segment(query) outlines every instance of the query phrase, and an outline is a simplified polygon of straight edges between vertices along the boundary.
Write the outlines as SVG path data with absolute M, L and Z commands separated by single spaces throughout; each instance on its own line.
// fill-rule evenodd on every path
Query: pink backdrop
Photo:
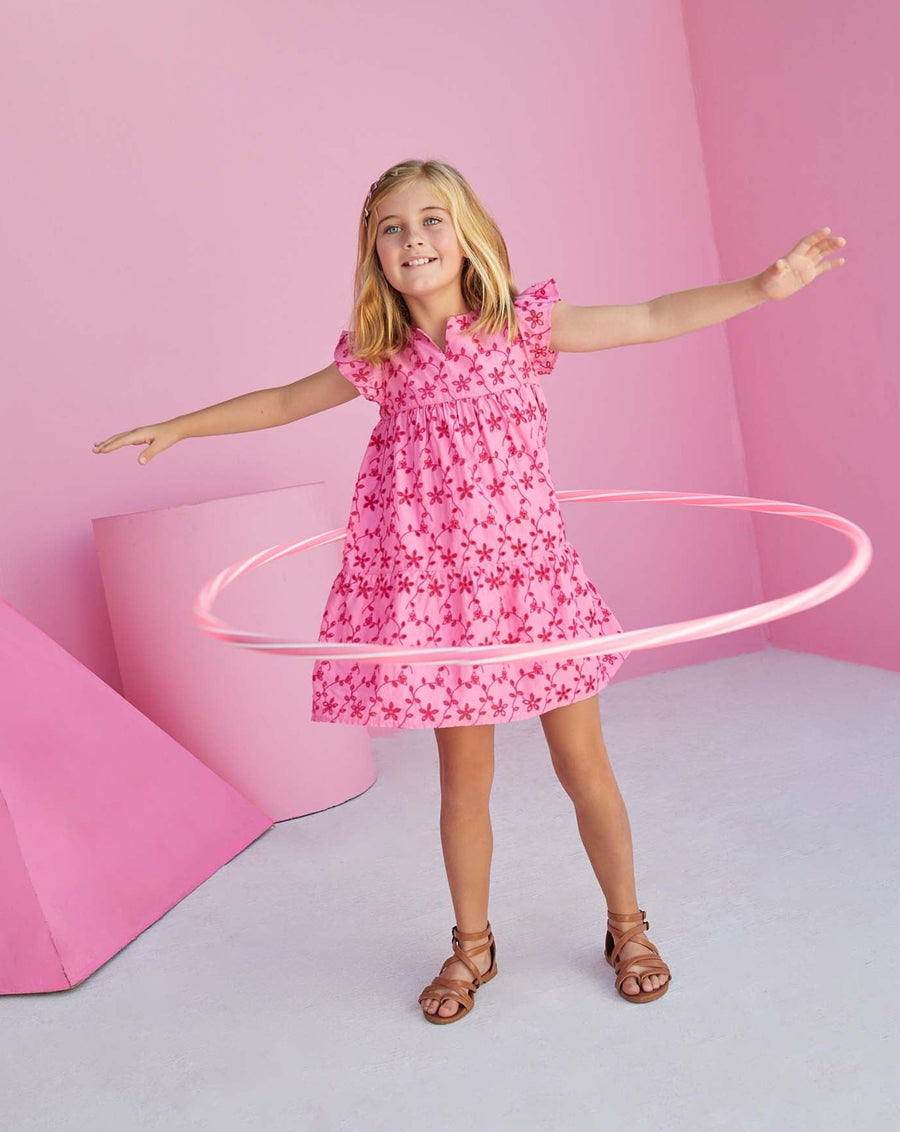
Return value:
M 448 14 L 404 0 L 387 5 L 195 2 L 59 4 L 42 0 L 7 0 L 0 56 L 6 96 L 2 101 L 3 374 L 0 595 L 115 688 L 120 689 L 90 519 L 323 479 L 344 514 L 376 408 L 362 399 L 281 429 L 186 441 L 142 469 L 135 448 L 95 457 L 90 444 L 112 433 L 303 376 L 326 365 L 350 311 L 357 211 L 369 184 L 388 164 L 412 156 L 444 158 L 468 175 L 505 232 L 519 286 L 553 275 L 570 303 L 623 303 L 757 272 L 822 223 L 848 238 L 848 264 L 789 301 L 755 308 L 728 323 L 662 343 L 563 358 L 545 386 L 551 409 L 550 450 L 556 486 L 677 490 L 770 496 L 837 510 L 866 528 L 875 545 L 874 563 L 860 583 L 837 600 L 779 623 L 712 640 L 633 654 L 618 680 L 772 644 L 898 669 L 898 505 L 886 490 L 898 481 L 897 319 L 886 308 L 895 293 L 897 225 L 888 221 L 898 116 L 892 47 L 900 20 L 889 0 L 852 9 L 831 0 L 737 5 L 651 0 L 505 5 L 462 0 Z M 782 595 L 831 573 L 849 554 L 840 536 L 775 517 L 667 507 L 580 504 L 564 510 L 569 533 L 599 589 L 626 629 L 684 619 Z
M 684 0 L 685 27 L 694 77 L 713 229 L 724 279 L 740 273 L 767 247 L 773 259 L 807 231 L 825 224 L 848 239 L 847 264 L 786 302 L 767 305 L 727 324 L 735 404 L 749 489 L 756 495 L 803 501 L 846 515 L 867 531 L 875 547 L 871 568 L 855 587 L 830 602 L 767 627 L 772 645 L 900 670 L 900 506 L 900 385 L 896 266 L 900 257 L 900 230 L 891 211 L 900 156 L 896 141 L 900 126 L 895 43 L 900 26 L 900 7 L 888 0 L 850 6 L 831 0 L 762 0 L 736 5 Z M 828 532 L 761 515 L 753 520 L 765 598 L 775 598 L 824 577 L 848 557 Z

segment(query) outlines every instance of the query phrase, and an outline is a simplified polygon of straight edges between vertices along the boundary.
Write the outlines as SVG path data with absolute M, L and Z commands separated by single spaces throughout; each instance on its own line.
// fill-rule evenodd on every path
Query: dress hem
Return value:
M 401 721 L 387 719 L 370 713 L 367 719 L 352 718 L 349 712 L 327 715 L 313 707 L 310 717 L 312 722 L 337 724 L 398 730 L 432 729 L 436 727 L 469 726 L 514 722 L 539 716 L 556 708 L 569 705 L 591 697 L 608 685 L 627 658 L 627 654 L 606 665 L 606 675 L 592 682 L 591 690 L 577 689 L 575 695 L 559 702 L 546 703 L 538 708 L 528 707 L 524 701 L 519 701 L 509 710 L 488 718 L 481 718 L 489 713 L 481 710 L 476 718 L 465 720 L 459 719 L 455 722 L 445 722 L 425 721 L 420 718 Z

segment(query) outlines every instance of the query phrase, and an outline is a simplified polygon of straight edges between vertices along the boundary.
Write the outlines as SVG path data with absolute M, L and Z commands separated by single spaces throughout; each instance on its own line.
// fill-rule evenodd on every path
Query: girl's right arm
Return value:
M 360 391 L 340 373 L 335 362 L 324 369 L 284 386 L 254 391 L 170 420 L 116 434 L 92 446 L 96 454 L 107 453 L 125 445 L 148 444 L 138 462 L 144 465 L 157 454 L 185 438 L 236 433 L 278 426 L 312 415 L 360 396 Z

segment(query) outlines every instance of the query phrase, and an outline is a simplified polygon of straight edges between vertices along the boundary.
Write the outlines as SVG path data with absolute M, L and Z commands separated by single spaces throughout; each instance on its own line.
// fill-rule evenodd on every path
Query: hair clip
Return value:
M 380 177 L 373 182 L 371 186 L 365 202 L 364 211 L 365 220 L 368 220 L 370 209 L 369 211 L 368 205 L 371 198 L 380 181 Z

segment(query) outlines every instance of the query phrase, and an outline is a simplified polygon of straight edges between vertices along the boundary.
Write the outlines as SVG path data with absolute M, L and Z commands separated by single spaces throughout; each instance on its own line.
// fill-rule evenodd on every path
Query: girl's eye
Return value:
M 389 234 L 393 228 L 397 228 L 400 226 L 394 225 L 390 225 L 384 229 L 383 234 Z M 427 217 L 425 223 L 429 220 L 434 220 L 440 223 L 442 219 L 435 216 Z

